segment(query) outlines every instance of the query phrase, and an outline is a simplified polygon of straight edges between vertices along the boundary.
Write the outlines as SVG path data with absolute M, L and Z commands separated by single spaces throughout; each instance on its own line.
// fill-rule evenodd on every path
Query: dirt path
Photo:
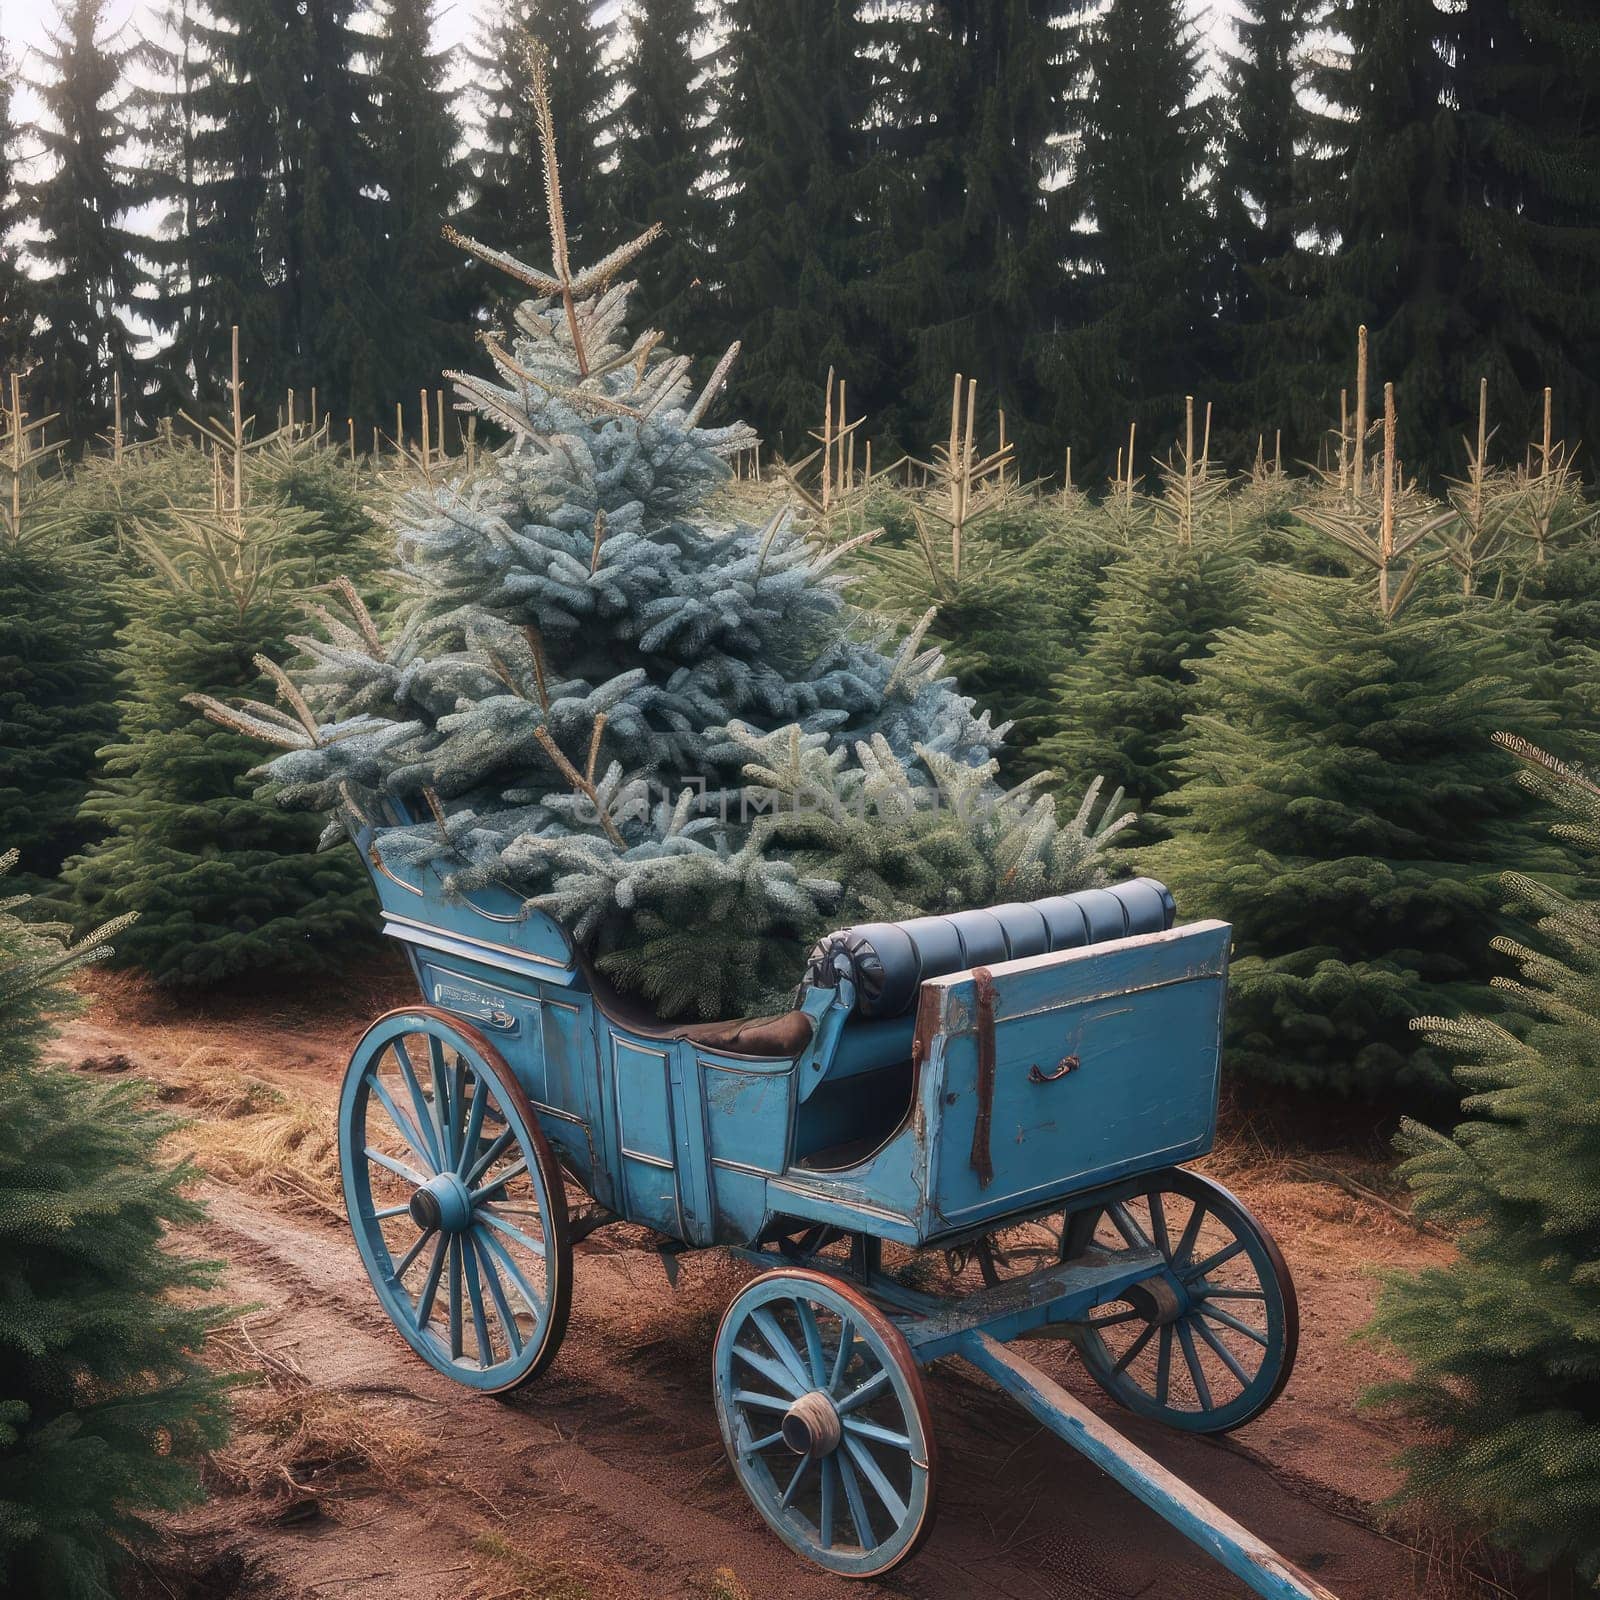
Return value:
M 641 1235 L 610 1229 L 578 1247 L 572 1328 L 551 1371 L 508 1403 L 467 1397 L 409 1353 L 376 1305 L 347 1231 L 308 1192 L 276 1186 L 261 1178 L 204 1185 L 210 1215 L 192 1247 L 229 1262 L 228 1293 L 254 1306 L 244 1325 L 261 1364 L 350 1409 L 373 1437 L 412 1440 L 400 1466 L 385 1471 L 288 1456 L 284 1472 L 249 1494 L 223 1494 L 173 1523 L 175 1561 L 151 1577 L 150 1595 L 435 1600 L 600 1600 L 612 1596 L 761 1600 L 770 1595 L 838 1599 L 839 1584 L 788 1556 L 744 1499 L 723 1459 L 709 1392 L 710 1348 L 717 1317 L 747 1270 L 714 1251 L 686 1258 L 675 1290 Z M 1159 1459 L 1347 1600 L 1462 1594 L 1398 1535 L 1382 1532 L 1369 1506 L 1392 1486 L 1393 1427 L 1353 1413 L 1354 1394 L 1383 1370 L 1380 1357 L 1347 1344 L 1371 1305 L 1365 1263 L 1429 1259 L 1444 1248 L 1334 1187 L 1287 1181 L 1265 1168 L 1258 1183 L 1242 1168 L 1227 1176 L 1277 1232 L 1299 1281 L 1304 1329 L 1298 1374 L 1273 1412 L 1225 1442 L 1180 1438 L 1119 1412 L 1052 1346 L 1040 1359 Z M 884 1583 L 858 1588 L 927 1600 L 1224 1597 L 1248 1591 L 959 1362 L 936 1367 L 929 1390 L 945 1468 L 938 1525 L 922 1553 Z M 153 1078 L 182 1087 L 200 1063 L 226 1061 L 332 1114 L 333 1087 L 356 1023 L 249 1014 L 205 1020 L 144 1010 L 112 984 L 62 1038 L 57 1053 L 72 1064 L 120 1055 Z M 184 1570 L 203 1575 L 184 1595 Z

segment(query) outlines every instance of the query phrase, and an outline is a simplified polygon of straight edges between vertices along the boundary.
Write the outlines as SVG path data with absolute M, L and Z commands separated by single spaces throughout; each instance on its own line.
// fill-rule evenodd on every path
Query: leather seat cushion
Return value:
M 1176 910 L 1170 891 L 1154 879 L 1140 878 L 1104 889 L 893 923 L 870 923 L 826 935 L 811 951 L 803 987 L 837 987 L 840 976 L 850 975 L 856 990 L 855 1013 L 868 1017 L 895 1017 L 912 1009 L 922 980 L 985 965 L 1084 946 L 1137 934 L 1162 931 L 1172 926 Z

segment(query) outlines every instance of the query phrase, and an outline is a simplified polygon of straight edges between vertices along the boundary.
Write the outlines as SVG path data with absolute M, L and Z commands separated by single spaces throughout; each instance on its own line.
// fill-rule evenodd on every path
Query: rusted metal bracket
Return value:
M 987 1187 L 993 1179 L 991 1152 L 991 1128 L 995 1081 L 995 1009 L 996 989 L 990 969 L 981 966 L 973 969 L 977 1006 L 976 1029 L 977 1063 L 977 1108 L 970 1163 L 977 1174 L 980 1187 Z

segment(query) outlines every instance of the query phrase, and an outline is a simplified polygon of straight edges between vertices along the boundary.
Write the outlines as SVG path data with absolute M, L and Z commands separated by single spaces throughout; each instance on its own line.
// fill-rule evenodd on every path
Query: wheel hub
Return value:
M 811 1391 L 795 1400 L 779 1424 L 783 1439 L 790 1450 L 798 1455 L 826 1456 L 836 1450 L 843 1436 L 839 1414 L 830 1397 L 821 1391 Z
M 439 1229 L 448 1233 L 460 1232 L 470 1225 L 472 1217 L 472 1202 L 466 1187 L 454 1173 L 442 1173 L 414 1192 L 408 1204 L 409 1213 L 419 1229 Z
M 1157 1273 L 1129 1287 L 1122 1297 L 1148 1321 L 1156 1326 L 1164 1326 L 1179 1320 L 1189 1311 L 1189 1299 L 1186 1291 L 1167 1274 Z

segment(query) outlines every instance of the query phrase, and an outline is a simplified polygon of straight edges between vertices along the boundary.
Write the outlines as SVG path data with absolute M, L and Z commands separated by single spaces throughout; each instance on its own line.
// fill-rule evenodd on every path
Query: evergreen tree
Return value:
M 442 229 L 458 212 L 470 175 L 458 149 L 461 135 L 445 80 L 449 53 L 431 49 L 432 0 L 388 0 L 378 36 L 372 80 L 378 102 L 372 133 L 374 177 L 384 194 L 378 297 L 391 332 L 383 344 L 377 391 L 395 398 L 435 385 L 442 370 L 462 364 L 470 350 L 468 287 L 459 256 L 444 239 Z
M 1200 459 L 1177 454 L 1164 468 L 1164 492 L 1155 503 L 1152 524 L 1105 572 L 1084 648 L 1054 682 L 1054 736 L 1044 740 L 1040 758 L 1071 782 L 1101 775 L 1122 788 L 1145 812 L 1175 786 L 1177 746 L 1187 715 L 1193 710 L 1196 668 L 1222 629 L 1244 625 L 1256 599 L 1242 534 L 1235 532 L 1224 479 Z M 1140 823 L 1146 839 L 1158 830 L 1148 815 Z
M 545 199 L 538 130 L 532 92 L 533 56 L 542 57 L 548 69 L 552 114 L 562 137 L 560 157 L 568 226 L 574 245 L 593 243 L 593 232 L 602 226 L 595 190 L 610 113 L 606 52 L 612 30 L 598 20 L 596 0 L 502 0 L 481 31 L 478 50 L 469 57 L 478 79 L 482 127 L 477 198 L 470 217 L 473 232 L 486 243 L 520 257 L 537 252 Z
M 878 347 L 857 286 L 868 270 L 871 250 L 865 219 L 874 189 L 863 130 L 873 92 L 866 31 L 851 0 L 732 0 L 727 12 L 726 87 L 718 125 L 728 144 L 723 227 L 716 254 L 724 337 L 741 339 L 744 354 L 732 380 L 733 401 L 767 440 L 792 457 L 809 451 L 809 431 L 817 425 L 819 381 L 830 366 L 842 372 L 869 411 L 885 375 L 875 359 Z
M 1301 48 L 1319 8 L 1316 0 L 1247 0 L 1234 20 L 1239 50 L 1227 54 L 1222 105 L 1221 145 L 1214 185 L 1216 223 L 1222 255 L 1218 283 L 1226 375 L 1233 383 L 1227 411 L 1259 423 L 1281 417 L 1288 408 L 1282 396 L 1284 322 L 1296 311 L 1299 258 L 1297 231 L 1304 221 L 1303 153 L 1308 130 L 1300 93 L 1303 70 Z M 1326 405 L 1326 394 L 1310 397 L 1310 405 Z
M 222 1441 L 227 1427 L 221 1387 L 197 1358 L 218 1308 L 192 1296 L 215 1281 L 215 1267 L 163 1248 L 166 1229 L 198 1220 L 201 1209 L 182 1192 L 196 1174 L 190 1167 L 161 1167 L 153 1153 L 174 1123 L 151 1109 L 134 1083 L 102 1084 L 41 1063 L 42 1045 L 70 997 L 59 981 L 71 970 L 107 953 L 102 942 L 126 925 L 104 927 L 70 950 L 59 929 L 18 918 L 25 897 L 0 901 L 0 1339 L 0 1585 L 8 1594 L 103 1600 L 132 1545 L 154 1533 L 149 1517 L 200 1498 L 199 1459 Z M 0 873 L 16 861 L 14 852 L 0 859 Z
M 43 103 L 46 119 L 29 131 L 41 146 L 47 172 L 21 186 L 24 209 L 36 235 L 27 251 L 46 271 L 32 287 L 39 322 L 32 341 L 42 387 L 40 411 L 59 413 L 63 430 L 79 447 L 110 426 L 116 377 L 131 401 L 135 393 L 132 341 L 122 315 L 145 276 L 137 261 L 141 237 L 121 225 L 125 214 L 143 198 L 127 166 L 124 67 L 132 51 L 103 36 L 103 0 L 63 0 L 43 60 L 48 76 L 34 85 Z
M 100 749 L 116 729 L 114 670 L 109 654 L 117 621 L 108 590 L 114 572 L 105 547 L 80 539 L 75 519 L 55 516 L 53 507 L 25 518 L 14 536 L 0 529 L 0 750 L 0 832 L 26 846 L 39 875 L 28 879 L 30 887 L 57 874 L 65 858 L 93 836 L 79 814 Z
M 1513 436 L 1531 434 L 1544 382 L 1558 386 L 1563 415 L 1600 426 L 1600 388 L 1589 359 L 1598 325 L 1592 290 L 1600 200 L 1600 126 L 1588 88 L 1600 63 L 1600 23 L 1582 0 L 1549 6 L 1490 0 L 1445 10 L 1430 0 L 1338 0 L 1328 21 L 1349 43 L 1343 51 L 1320 52 L 1307 82 L 1330 109 L 1314 121 L 1313 214 L 1335 248 L 1307 284 L 1307 302 L 1290 348 L 1310 348 L 1321 359 L 1324 391 L 1356 325 L 1368 324 L 1383 367 L 1394 374 L 1406 407 L 1400 444 L 1402 457 L 1425 476 L 1445 472 L 1456 456 L 1458 418 L 1469 413 L 1483 375 Z M 1322 418 L 1294 418 L 1306 438 Z
M 882 347 L 885 326 L 898 335 L 881 358 L 894 392 L 870 410 L 912 446 L 938 431 L 953 371 L 977 379 L 983 394 L 1007 413 L 1024 473 L 1055 469 L 1062 434 L 1057 393 L 1064 380 L 1053 364 L 1049 335 L 1059 317 L 1068 214 L 1052 182 L 1059 170 L 1069 72 L 1063 24 L 1080 10 L 1078 0 L 932 0 L 923 4 L 878 8 L 873 30 L 881 79 L 871 134 L 882 159 L 868 214 L 885 219 L 874 231 L 874 277 L 867 287 L 870 332 Z
M 624 89 L 616 114 L 616 167 L 605 179 L 601 199 L 608 240 L 619 243 L 660 222 L 665 236 L 653 259 L 642 262 L 635 315 L 641 327 L 656 327 L 675 340 L 689 333 L 708 310 L 701 274 L 718 225 L 715 202 L 704 188 L 710 169 L 711 69 L 695 55 L 695 44 L 710 22 L 704 0 L 638 0 L 629 11 L 630 43 L 622 71 Z
M 193 90 L 200 226 L 186 275 L 213 308 L 205 378 L 216 384 L 228 372 L 224 351 L 232 323 L 240 325 L 243 359 L 262 395 L 317 389 L 322 411 L 352 415 L 362 427 L 391 416 L 395 395 L 386 387 L 385 352 L 395 332 L 381 295 L 380 246 L 382 221 L 372 156 L 373 86 L 364 62 L 371 41 L 356 26 L 356 0 L 206 0 L 206 11 L 191 25 L 198 59 L 207 63 Z
M 1542 949 L 1504 938 L 1496 947 L 1517 960 L 1521 978 L 1501 985 L 1516 1017 L 1508 1026 L 1482 1017 L 1422 1017 L 1415 1023 L 1433 1047 L 1453 1059 L 1467 1118 L 1450 1137 L 1409 1122 L 1399 1137 L 1418 1210 L 1458 1227 L 1459 1253 L 1450 1263 L 1386 1283 L 1371 1330 L 1408 1357 L 1412 1373 L 1366 1397 L 1397 1405 L 1426 1426 L 1425 1439 L 1404 1452 L 1405 1493 L 1438 1514 L 1487 1532 L 1536 1569 L 1569 1568 L 1586 1584 L 1600 1583 L 1600 1179 L 1600 917 L 1592 900 L 1572 901 L 1516 873 L 1507 873 L 1503 888 L 1513 913 L 1536 916 Z M 1570 819 L 1557 829 L 1592 863 L 1600 858 L 1600 786 L 1515 738 L 1502 739 Z
M 1530 871 L 1554 864 L 1517 798 L 1510 762 L 1487 744 L 1493 730 L 1510 722 L 1543 729 L 1554 721 L 1547 641 L 1540 619 L 1494 601 L 1413 601 L 1410 611 L 1388 616 L 1352 581 L 1283 577 L 1251 625 L 1223 631 L 1212 653 L 1196 665 L 1195 703 L 1176 768 L 1182 783 L 1162 811 L 1174 834 L 1147 858 L 1190 915 L 1217 916 L 1234 923 L 1237 955 L 1230 979 L 1228 1041 L 1232 1066 L 1255 1077 L 1321 1090 L 1426 1099 L 1449 1086 L 1441 1053 L 1409 1032 L 1411 1017 L 1430 1009 L 1494 1009 L 1477 957 L 1497 926 L 1495 874 L 1509 860 Z
M 0 42 L 0 374 L 21 369 L 32 332 L 31 282 L 22 268 L 20 250 L 11 236 L 20 218 L 20 202 L 16 183 L 17 133 L 13 120 L 13 98 L 17 71 L 4 45 Z
M 452 890 L 508 884 L 557 917 L 605 968 L 667 1009 L 726 1015 L 791 989 L 799 952 L 831 915 L 901 915 L 959 892 L 1021 897 L 1094 882 L 1107 829 L 1091 830 L 1088 805 L 1063 828 L 1047 795 L 998 789 L 991 755 L 999 734 L 958 692 L 916 634 L 884 647 L 882 626 L 845 611 L 833 554 L 812 549 L 781 508 L 764 529 L 721 522 L 705 502 L 726 476 L 725 457 L 752 444 L 750 429 L 702 422 L 727 373 L 731 351 L 696 397 L 685 358 L 666 355 L 652 335 L 617 343 L 631 286 L 618 278 L 651 237 L 648 233 L 585 271 L 572 270 L 551 151 L 551 272 L 469 245 L 536 292 L 517 309 L 514 348 L 489 343 L 495 378 L 458 377 L 458 394 L 513 435 L 478 476 L 412 493 L 399 507 L 396 547 L 410 584 L 395 636 L 385 641 L 359 606 L 329 625 L 285 711 L 207 703 L 218 722 L 286 747 L 267 769 L 280 801 L 371 819 L 375 848 L 391 867 L 439 863 Z
M 324 971 L 359 942 L 371 924 L 365 873 L 350 850 L 318 855 L 316 826 L 251 795 L 252 746 L 208 721 L 186 698 L 195 689 L 217 695 L 260 692 L 269 668 L 259 648 L 282 652 L 299 614 L 295 590 L 328 574 L 330 536 L 315 518 L 280 501 L 248 503 L 241 514 L 171 512 L 160 526 L 141 528 L 139 538 L 154 575 L 129 584 L 129 619 L 120 638 L 124 689 L 117 740 L 102 752 L 104 776 L 83 805 L 83 815 L 107 836 L 68 864 L 66 877 L 85 921 L 138 910 L 141 921 L 119 941 L 119 959 L 144 967 L 158 982 L 196 988 L 247 975 Z M 362 556 L 346 547 L 337 559 Z
M 1199 183 L 1212 140 L 1213 103 L 1198 96 L 1203 68 L 1197 30 L 1179 0 L 1114 0 L 1101 15 L 1078 24 L 1079 77 L 1070 106 L 1080 145 L 1063 200 L 1075 222 L 1070 251 L 1077 263 L 1063 331 L 1050 343 L 1054 438 L 1090 439 L 1110 460 L 1103 419 L 1135 418 L 1164 428 L 1180 415 L 1184 393 L 1202 392 L 1211 317 L 1211 227 Z

